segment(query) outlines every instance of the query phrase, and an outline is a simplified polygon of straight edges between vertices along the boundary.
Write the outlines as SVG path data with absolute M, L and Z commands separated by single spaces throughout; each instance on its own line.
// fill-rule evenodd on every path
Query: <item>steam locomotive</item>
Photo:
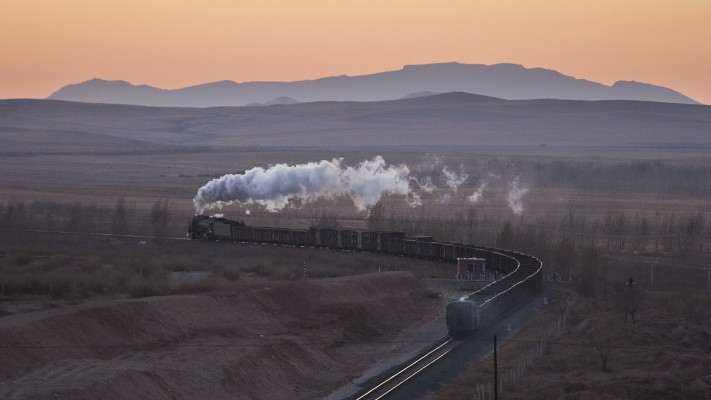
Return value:
M 306 229 L 295 229 L 247 226 L 244 222 L 196 214 L 188 224 L 188 236 L 194 240 L 209 240 L 213 241 L 261 243 L 307 247 L 320 247 L 390 254 L 453 263 L 462 258 L 483 258 L 487 269 L 495 271 L 501 277 L 488 285 L 447 305 L 446 319 L 450 335 L 456 337 L 468 336 L 480 327 L 494 320 L 540 290 L 542 262 L 535 257 L 514 251 L 454 243 L 434 241 L 429 235 L 409 238 L 402 232 L 326 227 L 310 227 Z

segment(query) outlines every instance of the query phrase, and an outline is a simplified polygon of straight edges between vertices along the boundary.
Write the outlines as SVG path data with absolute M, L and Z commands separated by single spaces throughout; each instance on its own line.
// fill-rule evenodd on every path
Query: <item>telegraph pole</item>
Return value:
M 498 374 L 497 355 L 497 335 L 494 335 L 494 400 L 498 400 Z

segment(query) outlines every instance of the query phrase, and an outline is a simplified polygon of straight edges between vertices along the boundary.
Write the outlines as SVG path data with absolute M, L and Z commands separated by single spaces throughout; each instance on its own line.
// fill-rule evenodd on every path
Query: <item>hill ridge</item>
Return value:
M 137 85 L 121 80 L 110 81 L 97 78 L 65 86 L 50 95 L 47 99 L 95 103 L 127 104 L 166 107 L 192 107 L 243 106 L 255 103 L 266 103 L 278 98 L 291 98 L 303 102 L 326 101 L 375 101 L 400 99 L 413 93 L 428 92 L 436 93 L 465 92 L 511 100 L 553 99 L 574 100 L 634 100 L 689 104 L 700 104 L 694 100 L 676 91 L 660 86 L 621 79 L 610 86 L 588 80 L 565 75 L 558 71 L 539 67 L 527 68 L 521 65 L 506 63 L 489 65 L 453 63 L 405 65 L 402 69 L 355 76 L 340 75 L 307 80 L 284 82 L 267 81 L 237 82 L 226 80 L 173 89 L 163 89 L 144 84 Z

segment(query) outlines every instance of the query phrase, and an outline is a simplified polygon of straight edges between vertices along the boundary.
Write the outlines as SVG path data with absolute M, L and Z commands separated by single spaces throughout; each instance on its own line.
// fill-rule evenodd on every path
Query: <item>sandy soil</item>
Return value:
M 339 400 L 353 395 L 363 388 L 366 382 L 394 366 L 402 364 L 414 357 L 435 342 L 441 339 L 447 335 L 445 307 L 447 303 L 461 296 L 460 288 L 455 285 L 452 280 L 444 279 L 424 279 L 431 293 L 438 293 L 441 306 L 435 309 L 432 314 L 424 318 L 421 324 L 414 324 L 400 331 L 392 342 L 388 344 L 387 350 L 375 358 L 369 368 L 359 376 L 346 385 L 331 393 L 325 400 Z M 467 289 L 471 288 L 470 284 Z
M 93 302 L 67 307 L 6 316 L 0 319 L 0 342 L 3 348 L 0 366 L 0 399 L 186 398 L 301 399 L 322 398 L 344 384 L 386 366 L 371 367 L 384 358 L 400 359 L 424 344 L 422 340 L 435 340 L 442 336 L 444 327 L 440 320 L 443 298 L 435 296 L 425 282 L 406 272 L 384 273 L 332 279 L 274 282 L 269 286 L 246 285 L 238 290 L 213 293 Z M 417 343 L 405 343 L 412 338 L 418 338 Z

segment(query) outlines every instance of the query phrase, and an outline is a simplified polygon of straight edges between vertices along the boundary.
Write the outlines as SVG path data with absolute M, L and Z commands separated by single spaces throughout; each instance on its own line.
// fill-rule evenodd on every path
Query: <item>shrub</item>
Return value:
M 225 281 L 221 279 L 215 278 L 206 278 L 193 282 L 185 282 L 180 284 L 172 289 L 171 290 L 171 294 L 194 293 L 200 293 L 207 292 L 218 289 L 223 288 L 227 286 Z
M 299 272 L 293 269 L 280 268 L 282 269 L 277 269 L 272 272 L 272 278 L 279 280 L 294 280 L 300 278 Z
M 233 269 L 226 269 L 222 274 L 223 277 L 229 281 L 235 281 L 239 280 L 239 273 L 237 270 Z
M 165 295 L 171 292 L 168 284 L 165 280 L 153 279 L 146 280 L 146 279 L 137 278 L 132 281 L 128 290 L 129 295 L 136 298 Z
M 24 253 L 16 253 L 10 256 L 10 259 L 11 263 L 20 266 L 27 265 L 31 262 L 32 258 L 29 254 L 22 252 Z

